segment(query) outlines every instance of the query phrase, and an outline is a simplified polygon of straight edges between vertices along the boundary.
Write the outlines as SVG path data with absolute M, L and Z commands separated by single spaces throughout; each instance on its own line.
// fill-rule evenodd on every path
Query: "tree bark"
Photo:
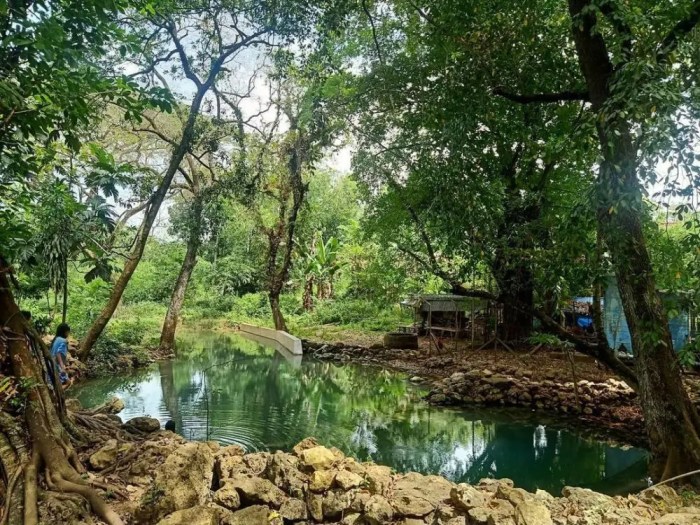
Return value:
M 632 124 L 613 111 L 615 102 L 611 95 L 610 88 L 614 79 L 614 72 L 603 37 L 595 29 L 597 21 L 590 0 L 569 0 L 569 9 L 573 24 L 574 39 L 582 71 L 587 83 L 593 110 L 608 115 L 607 122 L 600 116 L 596 119 L 602 157 L 597 183 L 598 215 L 601 233 L 612 258 L 623 307 L 630 331 L 635 355 L 640 399 L 652 453 L 652 476 L 658 479 L 664 479 L 700 468 L 700 419 L 685 389 L 677 356 L 673 349 L 667 316 L 659 296 L 642 226 L 643 208 L 642 189 L 637 177 L 638 165 L 637 155 L 632 136 Z
M 2 372 L 12 376 L 25 385 L 26 401 L 22 424 L 16 423 L 17 430 L 10 429 L 11 416 L 0 412 L 0 431 L 9 443 L 20 442 L 13 446 L 18 458 L 24 458 L 23 501 L 5 501 L 9 505 L 24 505 L 22 523 L 33 525 L 38 522 L 36 506 L 37 498 L 36 471 L 46 472 L 50 482 L 62 491 L 79 494 L 86 499 L 94 511 L 102 520 L 111 525 L 122 525 L 121 519 L 81 477 L 83 470 L 64 424 L 65 414 L 62 389 L 53 368 L 47 368 L 45 360 L 47 350 L 36 333 L 22 316 L 12 294 L 7 274 L 9 270 L 0 258 L 0 356 L 10 369 Z M 1 457 L 3 468 L 7 468 L 5 461 L 8 456 Z M 26 446 L 27 436 L 30 446 Z M 39 470 L 41 464 L 45 469 Z
M 269 294 L 269 300 L 272 312 L 273 319 L 274 325 L 276 330 L 288 331 L 285 320 L 280 307 L 279 296 L 279 292 L 271 291 Z
M 164 321 L 161 334 L 159 349 L 162 352 L 171 352 L 174 346 L 175 336 L 178 320 L 184 301 L 186 292 L 192 273 L 197 262 L 197 255 L 200 244 L 199 229 L 198 225 L 196 232 L 192 232 L 188 238 L 186 254 L 172 294 L 169 306 Z M 194 203 L 195 208 L 194 219 L 198 224 L 201 219 L 201 205 Z
M 118 305 L 128 284 L 142 257 L 151 230 L 175 174 L 190 146 L 194 137 L 194 128 L 196 119 L 204 97 L 214 79 L 215 74 L 212 74 L 208 81 L 200 85 L 192 101 L 186 122 L 183 129 L 182 137 L 177 147 L 173 152 L 166 172 L 160 184 L 151 199 L 142 225 L 138 232 L 133 248 L 115 285 L 105 306 L 96 319 L 81 342 L 78 354 L 79 358 L 83 361 L 87 359 L 93 346 L 107 325 Z
M 314 276 L 310 274 L 305 281 L 302 302 L 303 309 L 306 311 L 312 311 L 314 306 L 313 290 L 314 282 Z

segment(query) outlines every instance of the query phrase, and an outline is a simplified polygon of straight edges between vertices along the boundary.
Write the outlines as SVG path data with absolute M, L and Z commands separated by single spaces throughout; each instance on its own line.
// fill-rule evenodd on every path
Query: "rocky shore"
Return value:
M 456 484 L 438 476 L 427 476 L 415 473 L 399 474 L 384 466 L 358 462 L 336 449 L 324 447 L 311 438 L 305 439 L 289 452 L 260 452 L 246 454 L 240 446 L 222 446 L 214 442 L 189 442 L 171 432 L 156 430 L 157 421 L 139 417 L 125 424 L 146 434 L 140 442 L 124 444 L 112 439 L 87 452 L 91 469 L 110 473 L 110 483 L 123 486 L 127 499 L 113 504 L 126 523 L 168 525 L 309 525 L 315 523 L 351 525 L 575 525 L 687 525 L 700 522 L 700 509 L 691 505 L 695 500 L 681 497 L 670 487 L 660 486 L 626 497 L 611 497 L 581 488 L 566 487 L 557 498 L 543 491 L 532 493 L 516 488 L 509 479 L 485 479 L 474 485 Z M 50 523 L 63 523 L 53 515 Z
M 369 348 L 356 346 L 334 345 L 304 341 L 305 352 L 315 358 L 341 363 L 358 363 L 392 368 L 409 374 L 413 381 L 425 384 L 429 390 L 426 400 L 434 405 L 451 406 L 474 406 L 517 407 L 557 416 L 575 425 L 586 426 L 592 434 L 609 438 L 622 443 L 638 446 L 646 445 L 642 414 L 635 392 L 624 383 L 586 360 L 576 364 L 577 380 L 574 384 L 569 363 L 559 356 L 541 355 L 535 359 L 523 358 L 510 353 L 481 352 L 447 353 L 437 356 L 423 349 L 415 350 L 386 349 L 378 345 Z

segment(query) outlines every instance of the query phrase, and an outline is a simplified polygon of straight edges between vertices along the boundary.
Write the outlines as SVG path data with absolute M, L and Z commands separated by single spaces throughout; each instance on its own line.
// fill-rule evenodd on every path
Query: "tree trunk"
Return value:
M 303 309 L 306 311 L 312 311 L 314 306 L 313 296 L 314 276 L 310 274 L 305 281 L 302 302 Z
M 503 306 L 503 323 L 500 336 L 506 341 L 523 341 L 532 334 L 533 315 L 528 311 L 534 308 L 534 296 L 533 279 L 530 269 L 525 265 L 515 263 L 501 263 L 508 267 L 499 269 L 494 272 L 504 301 Z M 521 305 L 528 308 L 517 307 Z
M 22 520 L 12 522 L 34 525 L 38 522 L 37 501 L 38 495 L 37 472 L 45 472 L 48 480 L 58 491 L 79 494 L 87 500 L 95 513 L 109 525 L 122 525 L 121 519 L 81 477 L 83 470 L 64 424 L 65 414 L 62 389 L 54 370 L 46 365 L 47 349 L 21 314 L 14 300 L 7 275 L 8 269 L 0 258 L 0 352 L 1 362 L 9 366 L 10 370 L 2 370 L 3 374 L 14 377 L 19 384 L 23 384 L 26 401 L 22 420 L 17 420 L 5 412 L 0 412 L 0 442 L 10 443 L 11 450 L 3 448 L 0 457 L 4 471 L 21 479 L 21 495 L 14 491 L 8 493 L 6 498 L 17 497 L 18 501 L 5 499 L 4 507 L 11 509 L 15 506 L 22 508 Z M 17 462 L 14 469 L 8 462 L 14 458 Z M 20 512 L 15 509 L 12 514 L 17 518 Z
M 62 323 L 66 323 L 67 317 L 68 293 L 68 278 L 67 267 L 66 270 L 65 275 L 63 283 L 63 293 L 62 316 Z
M 173 350 L 178 319 L 184 300 L 186 291 L 193 271 L 197 261 L 197 254 L 200 243 L 199 234 L 191 235 L 188 241 L 185 257 L 173 291 L 168 309 L 163 324 L 159 348 L 160 352 L 169 352 Z
M 83 361 L 87 359 L 94 344 L 105 328 L 115 311 L 127 286 L 141 259 L 152 227 L 157 217 L 161 205 L 167 193 L 173 178 L 185 155 L 188 151 L 194 135 L 194 126 L 204 96 L 212 84 L 208 82 L 200 85 L 194 97 L 189 111 L 188 118 L 183 128 L 182 137 L 177 147 L 173 152 L 166 172 L 158 188 L 152 197 L 143 222 L 139 230 L 132 250 L 117 281 L 114 286 L 107 303 L 96 319 L 83 339 L 78 352 L 78 357 Z
M 271 291 L 269 294 L 269 300 L 272 312 L 273 320 L 275 329 L 284 331 L 288 331 L 285 320 L 280 307 L 279 296 L 279 292 Z
M 612 257 L 623 307 L 631 335 L 639 387 L 639 394 L 652 454 L 652 477 L 664 479 L 700 468 L 700 419 L 684 387 L 678 358 L 673 349 L 667 316 L 657 291 L 653 270 L 642 227 L 643 208 L 642 189 L 637 177 L 638 163 L 630 124 L 607 106 L 612 103 L 610 89 L 615 75 L 602 34 L 595 30 L 597 24 L 596 15 L 589 0 L 569 0 L 569 8 L 573 23 L 574 38 L 582 71 L 586 80 L 593 109 L 598 113 L 605 111 L 607 120 L 599 116 L 596 121 L 603 160 L 597 181 L 598 217 L 603 239 Z

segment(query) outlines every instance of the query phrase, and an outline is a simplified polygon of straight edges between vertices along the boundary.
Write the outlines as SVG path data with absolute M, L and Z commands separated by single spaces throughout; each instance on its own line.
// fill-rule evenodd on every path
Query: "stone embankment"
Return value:
M 305 341 L 305 352 L 315 358 L 343 363 L 355 362 L 390 367 L 413 375 L 413 381 L 425 383 L 430 389 L 426 399 L 432 404 L 447 406 L 473 406 L 517 407 L 564 416 L 575 416 L 576 421 L 590 424 L 604 434 L 626 443 L 645 446 L 643 419 L 636 393 L 623 382 L 612 377 L 598 376 L 596 380 L 580 379 L 575 384 L 572 380 L 569 364 L 561 361 L 559 370 L 542 371 L 528 368 L 525 361 L 506 365 L 496 362 L 487 369 L 482 361 L 460 360 L 453 355 L 433 356 L 426 357 L 425 352 L 420 350 L 402 350 L 321 344 Z
M 309 437 L 295 446 L 292 452 L 263 452 L 246 454 L 239 446 L 222 447 L 213 442 L 189 442 L 169 432 L 156 431 L 141 442 L 125 448 L 110 442 L 93 452 L 94 468 L 109 469 L 109 463 L 120 466 L 120 478 L 131 498 L 117 509 L 127 523 L 167 525 L 309 525 L 318 523 L 348 525 L 577 525 L 688 525 L 700 522 L 700 509 L 686 506 L 682 498 L 670 487 L 656 487 L 633 496 L 611 497 L 585 489 L 566 487 L 559 498 L 542 491 L 532 493 L 514 487 L 512 481 L 485 479 L 474 485 L 456 484 L 438 476 L 428 476 L 415 473 L 397 474 L 388 467 L 358 462 L 334 448 L 325 448 Z M 139 421 L 139 427 L 147 429 L 147 421 Z

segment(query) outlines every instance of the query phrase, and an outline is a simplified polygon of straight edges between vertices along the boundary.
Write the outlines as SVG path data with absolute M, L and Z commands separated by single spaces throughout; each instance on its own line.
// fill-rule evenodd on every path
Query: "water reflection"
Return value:
M 522 412 L 435 409 L 420 401 L 422 392 L 408 384 L 401 375 L 376 369 L 303 360 L 301 364 L 251 340 L 214 334 L 198 334 L 180 342 L 180 354 L 177 360 L 163 362 L 140 375 L 91 381 L 80 389 L 78 396 L 85 405 L 97 404 L 116 394 L 125 401 L 124 419 L 143 414 L 176 422 L 178 431 L 189 439 L 208 439 L 244 445 L 248 450 L 288 450 L 304 437 L 313 436 L 362 460 L 371 460 L 404 471 L 438 473 L 456 481 L 476 481 L 484 477 L 510 477 L 521 487 L 559 492 L 563 485 L 584 486 L 611 493 L 626 492 L 640 488 L 646 473 L 646 453 L 640 449 L 619 449 L 533 420 L 522 421 Z

